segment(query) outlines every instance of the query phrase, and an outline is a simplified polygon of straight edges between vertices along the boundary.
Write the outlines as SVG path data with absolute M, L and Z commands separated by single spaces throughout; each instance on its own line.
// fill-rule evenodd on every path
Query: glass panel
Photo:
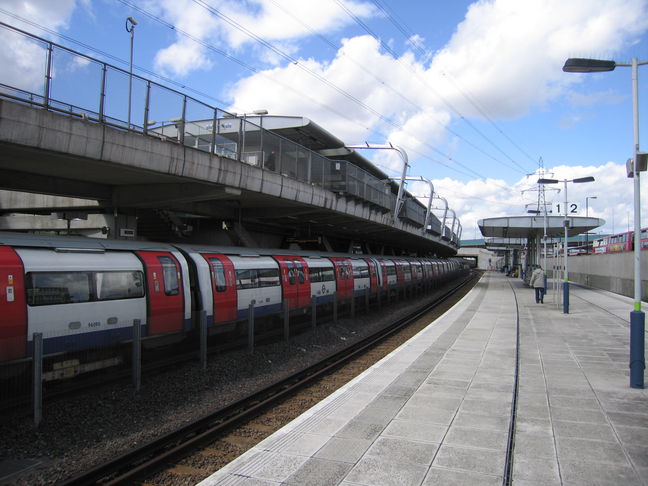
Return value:
M 262 150 L 264 160 L 263 163 L 265 169 L 278 172 L 280 171 L 280 159 L 279 155 L 281 150 L 281 142 L 279 137 L 269 132 L 264 132 L 263 137 L 261 150 Z
M 165 292 L 165 294 L 170 296 L 179 294 L 179 282 L 177 268 L 175 263 L 172 258 L 163 256 L 159 256 L 158 259 L 162 265 L 163 269 L 163 277 Z
M 143 276 L 142 272 L 135 271 L 133 272 L 100 272 L 96 273 L 97 295 L 97 300 L 111 300 L 120 299 L 139 298 L 144 296 Z
M 301 262 L 297 261 L 296 260 L 295 265 L 297 270 L 298 278 L 299 283 L 302 284 L 305 282 L 305 276 L 303 268 Z
M 184 131 L 185 131 L 185 145 L 209 152 L 212 148 L 214 113 L 214 109 L 205 104 L 187 97 Z
M 335 279 L 334 269 L 332 267 L 330 268 L 325 268 L 321 269 L 321 281 L 323 282 L 330 281 L 334 281 Z
M 295 271 L 293 262 L 286 262 L 286 263 L 288 270 L 289 283 L 292 285 L 295 284 Z
M 0 87 L 0 90 L 22 98 L 30 98 L 26 93 L 33 93 L 37 94 L 36 101 L 41 102 L 44 91 L 47 66 L 47 44 L 6 28 L 0 30 L 0 37 L 3 47 L 0 51 L 0 66 L 4 66 L 0 71 L 0 83 L 15 89 L 10 91 L 5 87 Z
M 215 258 L 210 258 L 209 261 L 212 266 L 214 278 L 214 284 L 217 292 L 222 292 L 226 291 L 226 283 L 224 269 L 223 265 L 221 261 Z
M 183 98 L 180 94 L 158 85 L 152 84 L 150 92 L 148 123 L 148 133 L 152 135 L 155 134 L 174 140 L 178 140 L 178 127 L 182 118 L 182 112 Z
M 237 289 L 241 290 L 254 288 L 258 287 L 257 272 L 254 268 L 249 270 L 236 270 L 237 285 Z
M 257 269 L 259 283 L 259 287 L 271 287 L 280 285 L 279 273 L 278 268 L 267 268 L 263 269 Z
M 309 269 L 310 279 L 311 283 L 317 283 L 322 281 L 321 278 L 321 273 L 322 269 L 310 267 Z
M 85 57 L 55 47 L 52 57 L 52 77 L 50 97 L 50 104 L 63 110 L 79 114 L 86 114 L 91 118 L 98 119 L 102 76 L 102 65 Z
M 91 297 L 91 274 L 84 272 L 36 272 L 27 274 L 26 281 L 27 303 L 32 306 L 63 304 L 86 302 L 90 301 Z

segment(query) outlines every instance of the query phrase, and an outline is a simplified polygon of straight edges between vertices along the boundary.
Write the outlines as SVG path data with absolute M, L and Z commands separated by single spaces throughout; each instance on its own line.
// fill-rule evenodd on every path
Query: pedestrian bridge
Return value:
M 9 213 L 56 214 L 72 229 L 94 223 L 96 231 L 114 237 L 162 239 L 187 238 L 217 243 L 256 246 L 314 245 L 328 250 L 434 254 L 445 257 L 456 253 L 460 236 L 460 223 L 448 217 L 448 204 L 436 215 L 353 150 L 334 158 L 322 154 L 344 147 L 344 143 L 309 120 L 300 117 L 234 116 L 175 90 L 42 39 L 17 31 L 5 25 L 4 29 L 40 50 L 47 60 L 40 75 L 47 81 L 42 89 L 24 77 L 0 73 L 0 185 L 12 195 L 2 199 L 2 229 L 13 229 Z M 131 89 L 134 102 L 129 113 L 124 94 Z M 71 77 L 68 63 L 84 67 Z

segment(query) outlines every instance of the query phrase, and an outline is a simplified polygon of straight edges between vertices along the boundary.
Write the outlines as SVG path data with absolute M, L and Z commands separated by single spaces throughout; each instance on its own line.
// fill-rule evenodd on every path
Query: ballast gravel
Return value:
M 118 455 L 176 429 L 280 379 L 308 366 L 389 324 L 394 320 L 421 305 L 420 298 L 384 306 L 380 312 L 365 313 L 359 309 L 355 319 L 341 316 L 337 324 L 320 323 L 315 331 L 307 331 L 284 342 L 258 346 L 252 356 L 244 350 L 209 357 L 207 370 L 202 370 L 198 362 L 181 365 L 174 370 L 143 379 L 139 393 L 128 383 L 110 385 L 97 390 L 45 405 L 42 424 L 35 429 L 30 416 L 4 417 L 0 424 L 0 485 L 36 486 L 57 484 Z

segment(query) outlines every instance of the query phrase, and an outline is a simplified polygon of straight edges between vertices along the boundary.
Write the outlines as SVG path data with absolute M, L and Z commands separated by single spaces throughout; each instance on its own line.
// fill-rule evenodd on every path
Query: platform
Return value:
M 533 292 L 520 281 L 490 271 L 464 299 L 414 338 L 304 414 L 202 482 L 200 486 L 227 485 L 399 485 L 501 485 L 504 473 L 514 385 L 516 326 L 519 311 L 520 333 L 520 377 L 514 441 L 512 475 L 514 485 L 648 485 L 648 390 L 629 388 L 628 352 L 630 299 L 605 292 L 573 286 L 569 314 L 563 314 L 560 306 L 551 303 L 552 295 L 545 296 L 545 304 L 535 304 Z

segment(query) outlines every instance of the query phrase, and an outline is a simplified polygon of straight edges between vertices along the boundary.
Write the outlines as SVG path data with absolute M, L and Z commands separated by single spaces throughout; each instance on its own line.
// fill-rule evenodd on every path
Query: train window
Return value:
M 164 286 L 165 290 L 165 294 L 170 296 L 179 294 L 179 282 L 177 269 L 175 263 L 172 258 L 165 256 L 158 256 L 158 260 L 159 260 L 162 266 Z
M 292 262 L 286 262 L 286 265 L 288 269 L 289 284 L 294 285 L 296 280 L 295 279 L 295 274 L 294 263 Z
M 369 272 L 368 267 L 364 266 L 354 266 L 353 269 L 353 277 L 356 278 L 368 278 L 369 276 Z
M 391 276 L 396 275 L 396 269 L 394 265 L 386 265 L 386 274 Z
M 350 264 L 345 263 L 341 263 L 340 266 L 340 278 L 344 280 L 350 279 L 352 274 L 350 268 Z
M 335 275 L 334 270 L 331 266 L 330 268 L 324 268 L 320 269 L 320 273 L 321 279 L 322 282 L 331 281 L 335 281 Z
M 305 276 L 302 264 L 298 261 L 296 261 L 295 264 L 297 270 L 298 278 L 299 283 L 302 284 L 305 282 Z
M 25 287 L 26 285 L 27 301 L 28 305 L 33 306 L 63 304 L 86 302 L 91 301 L 91 294 L 92 284 L 91 273 L 87 272 L 31 272 L 26 275 Z
M 253 269 L 245 269 L 243 270 L 236 270 L 237 289 L 242 290 L 256 288 L 258 287 L 258 281 L 257 270 Z
M 271 287 L 280 285 L 279 272 L 277 268 L 265 268 L 257 270 L 258 274 L 258 287 Z
M 216 258 L 209 258 L 209 262 L 211 263 L 213 271 L 215 288 L 217 292 L 226 292 L 226 282 L 224 268 L 222 262 Z
M 144 297 L 144 293 L 143 276 L 142 272 L 137 271 L 129 272 L 124 271 L 120 272 L 96 272 L 95 277 L 97 292 L 97 300 L 112 300 Z
M 321 270 L 323 269 L 318 268 L 310 267 L 310 279 L 311 283 L 317 283 L 322 281 L 321 276 Z

